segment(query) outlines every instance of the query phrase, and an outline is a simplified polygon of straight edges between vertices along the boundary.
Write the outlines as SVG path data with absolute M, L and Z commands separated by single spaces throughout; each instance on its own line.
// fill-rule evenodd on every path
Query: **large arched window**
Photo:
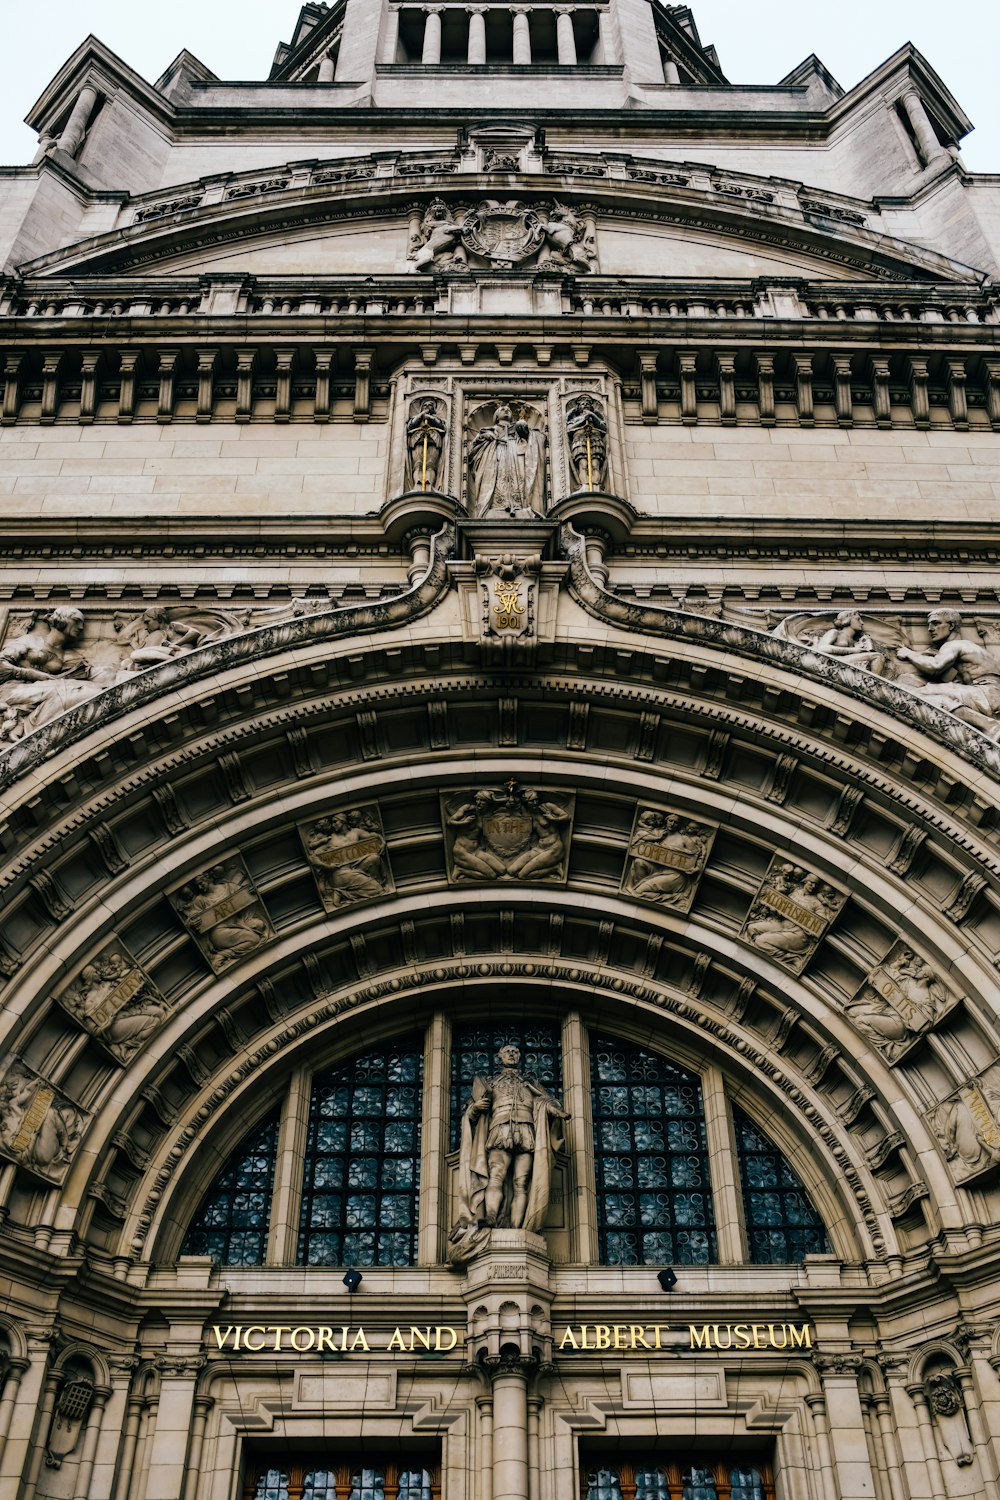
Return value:
M 786 1158 L 742 1110 L 734 1105 L 733 1114 L 736 1133 L 750 1261 L 757 1264 L 789 1264 L 801 1262 L 806 1255 L 828 1252 L 830 1248 L 825 1228 L 799 1177 Z
M 221 1263 L 233 1265 L 256 1265 L 264 1262 L 277 1150 L 280 1111 L 275 1110 L 259 1124 L 231 1155 L 199 1205 L 182 1248 L 182 1254 L 209 1255 Z
M 592 1102 L 601 1261 L 612 1264 L 705 1264 L 717 1258 L 702 1092 L 698 1079 L 661 1056 L 608 1037 L 595 1037 L 591 1044 Z
M 723 1259 L 761 1264 L 793 1264 L 830 1248 L 826 1230 L 803 1182 L 784 1154 L 740 1107 L 726 1100 L 725 1078 L 715 1066 L 702 1076 L 662 1053 L 571 1022 L 515 1019 L 506 1024 L 433 1021 L 427 1037 L 416 1033 L 317 1074 L 301 1068 L 284 1106 L 255 1127 L 206 1192 L 183 1242 L 183 1253 L 205 1255 L 234 1266 L 297 1262 L 306 1266 L 406 1266 L 444 1259 L 444 1237 L 454 1221 L 459 1124 L 475 1076 L 495 1074 L 499 1047 L 512 1042 L 521 1049 L 521 1067 L 570 1107 L 571 1125 L 554 1176 L 551 1228 L 560 1258 L 625 1266 L 702 1266 Z M 422 1156 L 428 1181 L 440 1181 L 451 1200 L 433 1203 L 435 1218 L 417 1238 Z M 268 1239 L 270 1200 L 281 1140 L 282 1212 Z M 577 1220 L 577 1194 L 593 1173 L 597 1219 Z M 726 1166 L 721 1157 L 735 1144 L 737 1160 Z M 590 1098 L 582 1090 L 589 1056 Z M 434 1061 L 424 1086 L 424 1054 Z

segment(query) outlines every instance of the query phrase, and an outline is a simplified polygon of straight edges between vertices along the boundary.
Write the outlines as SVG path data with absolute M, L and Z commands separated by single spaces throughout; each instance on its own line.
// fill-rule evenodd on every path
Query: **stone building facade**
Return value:
M 344 0 L 304 6 L 266 81 L 225 82 L 185 51 L 153 85 L 90 37 L 32 109 L 36 162 L 0 172 L 0 758 L 2 847 L 0 1166 L 0 1496 L 24 1500 L 998 1500 L 1000 1468 L 1000 526 L 1000 179 L 968 174 L 958 148 L 971 123 L 929 63 L 908 45 L 847 93 L 814 55 L 771 88 L 730 83 L 687 7 L 647 0 L 523 4 Z

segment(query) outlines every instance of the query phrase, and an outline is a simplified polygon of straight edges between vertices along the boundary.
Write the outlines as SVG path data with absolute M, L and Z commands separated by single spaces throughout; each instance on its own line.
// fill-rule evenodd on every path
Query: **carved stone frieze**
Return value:
M 950 1166 L 953 1178 L 957 1184 L 969 1183 L 996 1167 L 1000 1160 L 1000 1063 L 996 1063 L 981 1073 L 974 1076 L 924 1115 Z
M 15 1056 L 9 1062 L 0 1079 L 0 1153 L 49 1181 L 59 1183 L 65 1178 L 90 1116 L 64 1093 Z
M 958 997 L 945 986 L 932 968 L 907 945 L 899 941 L 869 974 L 861 987 L 845 1008 L 848 1018 L 891 1065 L 900 1061 L 927 1031 L 931 1030 L 959 1003 Z
M 575 795 L 523 787 L 513 777 L 502 790 L 493 788 L 455 793 L 441 799 L 448 877 L 451 882 L 542 881 L 564 882 L 567 876 Z
M 815 873 L 775 855 L 757 892 L 740 934 L 753 947 L 772 957 L 796 974 L 801 973 L 847 899 L 847 894 L 830 885 Z
M 228 859 L 213 865 L 168 894 L 171 904 L 215 973 L 221 973 L 268 942 L 274 935 L 274 929 L 242 859 Z
M 57 996 L 60 1005 L 122 1064 L 126 1064 L 170 1017 L 170 1006 L 120 940 L 116 938 L 90 961 L 71 984 Z
M 394 888 L 379 808 L 372 804 L 336 812 L 298 828 L 325 910 L 332 911 L 390 893 Z
M 716 832 L 714 827 L 682 817 L 674 812 L 641 806 L 637 808 L 622 881 L 622 890 L 639 898 L 686 913 L 690 911 Z

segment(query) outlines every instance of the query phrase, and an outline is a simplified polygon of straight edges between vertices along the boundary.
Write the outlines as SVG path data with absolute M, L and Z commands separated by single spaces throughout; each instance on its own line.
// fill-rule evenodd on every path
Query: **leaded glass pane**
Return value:
M 303 1500 L 336 1500 L 336 1478 L 334 1472 L 327 1470 L 316 1470 L 306 1475 L 302 1492 Z
M 262 1265 L 265 1257 L 276 1156 L 280 1110 L 275 1110 L 234 1151 L 204 1197 L 191 1222 L 181 1250 L 183 1255 L 209 1255 L 224 1265 Z
M 471 1091 L 472 1082 L 476 1075 L 490 1077 L 498 1071 L 497 1052 L 504 1045 L 515 1045 L 521 1050 L 521 1071 L 534 1077 L 559 1099 L 562 1086 L 560 1033 L 555 1027 L 530 1025 L 524 1021 L 505 1025 L 454 1028 L 452 1047 L 450 1113 L 452 1150 L 459 1146 L 462 1111 Z
M 587 1477 L 587 1493 L 586 1500 L 622 1500 L 622 1494 L 619 1476 L 615 1470 L 607 1468 L 592 1470 Z
M 601 1252 L 604 1264 L 707 1264 L 717 1257 L 702 1096 L 699 1079 L 658 1055 L 610 1038 L 594 1038 L 591 1047 L 592 1098 Z
M 735 1467 L 730 1470 L 730 1500 L 764 1500 L 765 1494 L 763 1479 L 760 1471 L 755 1468 Z
M 258 1480 L 254 1493 L 254 1500 L 289 1500 L 289 1479 L 287 1474 L 279 1470 L 273 1469 L 266 1471 Z
M 418 1471 L 414 1470 L 403 1470 L 399 1477 L 398 1500 L 431 1500 L 432 1492 L 432 1480 L 426 1469 Z
M 685 1469 L 682 1479 L 683 1486 L 682 1493 L 682 1500 L 718 1500 L 718 1494 L 715 1482 L 709 1470 L 700 1466 L 695 1465 Z
M 382 1470 L 364 1468 L 351 1476 L 351 1487 L 349 1500 L 385 1500 L 385 1476 Z
M 659 1469 L 641 1469 L 636 1472 L 635 1481 L 635 1500 L 669 1500 L 669 1491 L 665 1473 Z
M 796 1264 L 809 1254 L 829 1252 L 830 1247 L 824 1226 L 800 1179 L 786 1158 L 743 1111 L 734 1106 L 733 1110 L 743 1193 L 744 1208 L 751 1262 L 758 1264 Z M 742 1499 L 734 1490 L 734 1500 Z M 753 1490 L 746 1492 L 753 1499 Z
M 410 1266 L 415 1261 L 422 1073 L 422 1043 L 412 1037 L 395 1049 L 373 1051 L 314 1079 L 310 1109 L 299 1238 L 299 1263 L 315 1266 L 362 1265 Z

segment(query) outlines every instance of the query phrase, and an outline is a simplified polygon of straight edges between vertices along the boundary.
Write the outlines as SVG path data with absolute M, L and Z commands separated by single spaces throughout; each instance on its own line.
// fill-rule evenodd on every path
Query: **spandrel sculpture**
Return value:
M 956 611 L 941 609 L 928 614 L 927 627 L 933 651 L 921 652 L 905 646 L 897 648 L 896 657 L 914 670 L 898 676 L 899 685 L 995 738 L 1000 735 L 1000 660 L 984 643 L 965 639 L 961 634 L 962 618 Z
M 477 1074 L 462 1119 L 459 1170 L 459 1211 L 450 1239 L 450 1258 L 458 1262 L 482 1247 L 493 1227 L 539 1231 L 544 1223 L 550 1202 L 553 1154 L 563 1143 L 558 1123 L 571 1117 L 542 1084 L 522 1070 L 520 1048 L 507 1044 L 496 1054 L 500 1069 L 488 1079 Z

